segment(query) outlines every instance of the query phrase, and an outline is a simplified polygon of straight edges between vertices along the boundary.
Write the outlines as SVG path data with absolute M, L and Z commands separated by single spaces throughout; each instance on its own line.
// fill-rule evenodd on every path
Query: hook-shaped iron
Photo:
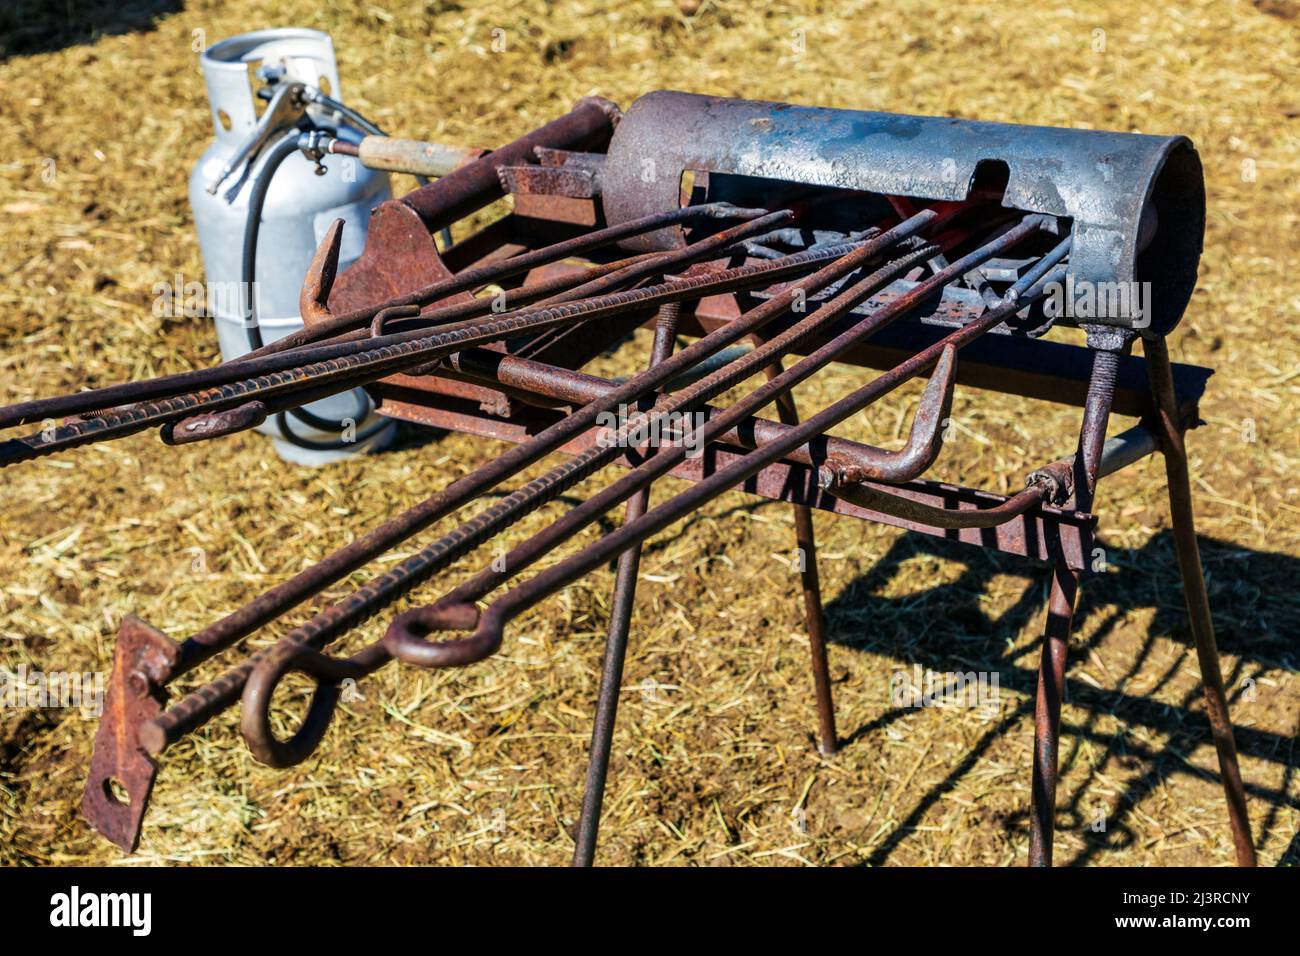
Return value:
M 342 236 L 345 220 L 338 218 L 330 225 L 315 253 L 305 276 L 299 299 L 299 308 L 301 317 L 307 326 L 329 320 L 334 316 L 328 305 L 328 299 L 337 276 Z
M 304 762 L 318 747 L 336 711 L 340 696 L 340 684 L 344 679 L 361 677 L 369 672 L 352 661 L 332 658 L 305 644 L 280 644 L 254 667 L 245 685 L 241 700 L 241 732 L 251 752 L 260 762 L 275 768 L 285 768 Z M 283 741 L 277 738 L 270 724 L 270 707 L 276 688 L 286 675 L 295 670 L 315 678 L 316 686 L 301 725 L 290 739 Z
M 910 481 L 927 471 L 937 458 L 944 440 L 944 423 L 949 415 L 955 385 L 956 347 L 951 345 L 944 348 L 920 400 L 905 447 L 891 452 L 869 446 L 859 452 L 851 464 L 829 458 L 820 470 L 826 489 L 834 493 L 846 486 L 866 480 L 893 482 Z
M 383 647 L 397 660 L 424 668 L 463 666 L 481 661 L 495 653 L 501 645 L 505 620 L 504 614 L 494 605 L 481 612 L 475 604 L 469 602 L 441 603 L 409 609 L 393 619 L 383 639 Z M 434 642 L 426 640 L 433 632 L 472 631 L 470 636 Z
M 381 337 L 384 333 L 384 328 L 387 322 L 391 320 L 405 318 L 413 318 L 419 316 L 422 308 L 417 304 L 407 304 L 394 306 L 383 309 L 375 315 L 370 327 L 371 337 Z

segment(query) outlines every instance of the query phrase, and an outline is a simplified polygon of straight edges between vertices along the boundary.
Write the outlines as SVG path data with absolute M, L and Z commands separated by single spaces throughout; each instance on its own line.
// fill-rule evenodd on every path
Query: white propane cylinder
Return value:
M 328 96 L 341 100 L 332 42 L 327 34 L 311 29 L 285 28 L 259 31 L 228 38 L 207 49 L 201 60 L 216 136 L 195 167 L 189 181 L 189 198 L 200 242 L 208 294 L 223 359 L 230 360 L 250 351 L 241 289 L 243 240 L 253 179 L 270 151 L 268 143 L 249 170 L 236 170 L 213 196 L 206 189 L 258 123 L 254 90 L 260 66 L 283 67 L 285 81 L 299 81 L 315 86 Z M 326 157 L 327 174 L 317 175 L 314 164 L 296 151 L 281 163 L 267 192 L 257 244 L 255 286 L 257 320 L 263 341 L 269 343 L 302 328 L 298 300 L 304 275 L 327 228 L 337 218 L 346 220 L 341 246 L 340 271 L 352 263 L 363 250 L 371 208 L 390 196 L 388 174 L 363 168 L 355 159 L 340 156 Z M 377 415 L 366 393 L 360 388 L 305 405 L 306 416 L 318 424 L 342 423 L 344 432 L 321 430 L 291 415 L 270 418 L 257 430 L 272 436 L 277 455 L 293 463 L 316 465 L 380 448 L 391 439 L 396 423 Z M 332 123 L 341 139 L 357 143 L 363 133 L 349 126 Z M 288 427 L 293 441 L 282 433 Z

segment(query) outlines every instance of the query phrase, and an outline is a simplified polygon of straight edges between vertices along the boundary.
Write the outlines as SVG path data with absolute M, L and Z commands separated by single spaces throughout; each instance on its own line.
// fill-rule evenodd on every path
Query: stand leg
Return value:
M 801 581 L 804 605 L 805 624 L 809 639 L 810 653 L 819 724 L 818 751 L 829 757 L 837 751 L 838 745 L 826 642 L 824 609 L 821 597 L 812 511 L 809 506 L 796 504 L 793 509 L 797 547 L 801 553 Z M 798 411 L 792 394 L 784 393 L 776 402 L 779 420 L 786 425 L 799 425 Z M 764 369 L 769 380 L 782 373 L 782 364 L 778 361 Z M 754 340 L 762 342 L 757 335 Z
M 796 542 L 803 555 L 803 566 L 801 572 L 806 627 L 809 637 L 810 653 L 819 724 L 818 747 L 820 753 L 829 757 L 838 751 L 838 743 L 828 662 L 824 615 L 816 557 L 817 553 L 813 527 L 811 509 L 805 505 L 794 505 Z
M 621 686 L 642 549 L 638 546 L 623 552 L 618 561 L 611 613 L 590 748 L 582 809 L 578 827 L 572 865 L 585 867 L 593 864 Z M 652 351 L 651 364 L 657 364 L 671 355 L 681 308 L 680 303 L 669 303 L 660 307 Z M 629 500 L 625 512 L 625 524 L 642 516 L 648 508 L 650 496 L 648 487 Z
M 1166 344 L 1162 340 L 1143 343 L 1151 386 L 1156 406 L 1160 441 L 1164 455 L 1177 558 L 1179 563 L 1190 626 L 1196 645 L 1207 713 L 1218 758 L 1238 865 L 1255 866 L 1256 860 L 1230 717 L 1213 628 L 1212 620 L 1195 531 L 1188 465 L 1173 385 L 1172 372 Z
M 1051 866 L 1052 858 L 1058 759 L 1059 727 L 1068 645 L 1079 581 L 1078 573 L 1057 564 L 1054 568 L 1040 661 L 1035 709 L 1035 737 L 1034 741 L 1029 862 L 1030 866 Z
M 633 547 L 622 553 L 619 559 L 611 614 L 590 749 L 583 803 L 573 860 L 573 866 L 591 866 L 593 862 L 608 769 L 612 738 L 617 712 L 641 553 L 640 547 Z M 648 496 L 642 492 L 628 502 L 625 521 L 633 521 L 645 512 Z
M 1054 567 L 1040 662 L 1035 707 L 1035 735 L 1031 793 L 1030 866 L 1052 866 L 1057 776 L 1060 716 L 1069 643 L 1080 578 L 1080 574 L 1058 563 Z M 1078 510 L 1090 510 L 1094 498 L 1119 363 L 1119 351 L 1112 349 L 1096 349 L 1093 354 L 1093 362 L 1074 467 L 1073 506 Z

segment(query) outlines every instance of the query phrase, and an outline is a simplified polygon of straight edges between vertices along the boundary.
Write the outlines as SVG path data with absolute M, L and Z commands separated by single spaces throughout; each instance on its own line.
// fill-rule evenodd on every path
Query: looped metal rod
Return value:
M 485 511 L 461 527 L 405 562 L 400 580 L 393 572 L 386 576 L 405 591 L 521 516 L 611 461 L 626 441 L 628 427 L 624 425 L 611 443 L 590 448 Z M 656 408 L 655 414 L 679 412 L 701 403 L 763 369 L 772 360 L 817 329 L 839 317 L 892 279 L 934 252 L 935 247 L 925 246 L 878 270 L 787 331 L 692 386 L 671 396 L 669 408 Z M 530 541 L 529 557 L 517 561 L 508 556 L 505 562 L 513 574 L 540 555 L 542 549 L 553 546 L 572 534 L 572 514 L 551 527 L 560 540 L 539 545 L 536 538 Z M 782 299 L 782 313 L 820 277 L 827 283 L 833 280 L 829 270 L 825 270 L 758 308 L 756 313 Z M 611 488 L 600 496 L 604 511 L 635 493 L 635 487 L 625 492 L 626 480 L 611 487 L 615 496 L 607 501 Z M 255 741 L 263 739 L 270 732 L 260 715 L 262 711 L 255 701 L 248 711 Z M 284 672 L 274 661 L 275 648 L 270 657 L 254 666 L 267 672 L 258 686 L 274 686 L 276 675 Z M 291 645 L 311 640 L 307 630 L 287 635 L 278 645 L 289 655 Z M 462 587 L 480 588 L 496 574 L 486 572 Z M 662 372 L 673 360 L 668 359 L 647 370 Z M 864 249 L 845 258 L 864 262 Z M 459 647 L 438 652 L 455 656 L 464 652 Z M 397 595 L 386 596 L 385 603 Z
M 295 765 L 306 759 L 319 745 L 332 720 L 340 698 L 340 684 L 344 679 L 363 677 L 368 671 L 352 662 L 329 657 L 308 646 L 299 645 L 270 657 L 251 674 L 244 692 L 241 727 L 253 755 L 264 764 L 281 768 Z M 270 725 L 270 710 L 275 689 L 287 674 L 295 671 L 311 676 L 315 684 L 309 704 L 299 727 L 288 740 L 278 739 Z
M 742 481 L 939 362 L 945 354 L 984 334 L 1041 292 L 1037 273 L 1018 282 L 1016 293 L 977 320 L 909 358 L 854 393 L 817 414 L 773 444 L 751 452 L 634 521 L 500 597 L 481 616 L 471 635 L 434 643 L 427 639 L 442 618 L 413 609 L 393 619 L 383 643 L 395 658 L 422 666 L 454 666 L 481 659 L 499 648 L 505 623 L 526 609 Z M 1028 216 L 1020 225 L 945 268 L 774 378 L 709 422 L 701 439 L 707 442 L 815 372 L 858 341 L 915 307 L 937 288 L 1038 231 L 1043 220 Z M 660 449 L 652 458 L 504 557 L 504 571 L 486 569 L 444 597 L 438 605 L 455 607 L 478 599 L 637 490 L 671 469 L 685 452 L 679 446 Z M 851 289 L 825 308 L 853 295 Z
M 927 226 L 934 216 L 923 212 L 887 232 L 846 249 L 827 249 L 802 259 L 812 264 L 825 263 L 817 272 L 797 282 L 725 326 L 643 372 L 413 508 L 182 644 L 183 669 L 189 669 L 347 573 L 486 491 L 592 427 L 600 413 L 634 402 L 721 350 L 788 313 L 798 298 L 811 296 Z M 255 664 L 267 655 L 264 651 L 186 697 L 140 731 L 141 743 L 154 755 L 237 700 Z M 390 573 L 357 594 L 348 607 L 336 605 L 296 632 L 295 642 L 325 644 L 376 609 L 418 584 L 426 564 L 407 573 Z M 425 554 L 428 563 L 453 559 L 452 548 L 473 547 L 469 539 L 444 544 L 440 553 Z

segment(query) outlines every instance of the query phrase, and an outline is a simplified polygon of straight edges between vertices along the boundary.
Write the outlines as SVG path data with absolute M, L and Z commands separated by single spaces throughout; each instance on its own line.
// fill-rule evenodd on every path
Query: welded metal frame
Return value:
M 1064 144 L 1075 165 L 1052 181 L 1078 187 L 1060 200 L 1078 228 L 1001 296 L 977 282 L 981 307 L 938 328 L 897 322 L 1005 249 L 1055 224 L 1049 215 L 1014 217 L 953 264 L 938 229 L 976 198 L 898 172 L 912 161 L 906 151 L 863 161 L 855 186 L 895 188 L 896 223 L 774 260 L 748 257 L 754 236 L 788 225 L 797 213 L 715 203 L 663 210 L 662 197 L 629 181 L 629 164 L 604 161 L 642 142 L 639 135 L 613 136 L 621 115 L 611 103 L 591 97 L 564 117 L 492 153 L 467 152 L 465 164 L 446 178 L 376 208 L 366 252 L 349 271 L 337 275 L 341 223 L 329 230 L 303 285 L 304 330 L 224 366 L 0 408 L 0 427 L 66 415 L 63 425 L 0 444 L 0 466 L 155 426 L 170 444 L 205 440 L 254 426 L 268 415 L 341 388 L 368 387 L 381 414 L 516 442 L 515 448 L 179 644 L 135 617 L 124 621 L 82 805 L 96 828 L 128 851 L 135 847 L 160 753 L 236 701 L 242 702 L 241 729 L 255 757 L 275 767 L 299 763 L 318 746 L 335 711 L 341 680 L 365 676 L 393 659 L 420 666 L 461 666 L 496 652 L 507 620 L 590 569 L 616 558 L 618 566 L 574 863 L 593 863 L 643 539 L 731 488 L 792 503 L 822 753 L 834 754 L 836 736 L 811 509 L 818 508 L 1046 561 L 1053 570 L 1036 698 L 1030 863 L 1051 863 L 1061 697 L 1073 611 L 1093 542 L 1096 481 L 1159 448 L 1165 457 L 1178 556 L 1239 864 L 1254 864 L 1254 852 L 1193 524 L 1184 437 L 1207 373 L 1170 363 L 1161 328 L 1147 331 L 1142 360 L 1127 354 L 1133 338 L 1126 327 L 1089 329 L 1089 348 L 1007 336 L 981 354 L 981 346 L 1065 268 L 1087 268 L 1101 249 L 1120 249 L 1120 271 L 1137 269 L 1148 191 L 1110 209 L 1112 193 L 1083 181 L 1096 148 L 1125 175 L 1150 180 L 1169 157 L 1191 149 L 1184 139 L 1099 141 L 1081 134 L 973 124 L 954 133 L 941 122 L 735 103 L 696 133 L 728 140 L 735 123 L 775 136 L 777 166 L 808 125 L 862 122 L 887 134 L 907 119 L 907 137 L 949 136 L 972 173 L 990 143 Z M 1082 405 L 1084 412 L 1075 453 L 1030 473 L 1025 490 L 1007 497 L 920 479 L 939 451 L 938 428 L 959 383 Z M 165 707 L 166 685 L 380 554 L 557 448 L 574 456 L 175 704 Z M 508 570 L 484 569 L 437 602 L 394 617 L 384 638 L 343 659 L 324 654 L 326 644 L 611 460 L 631 472 L 507 555 Z M 595 443 L 594 408 L 649 399 L 651 410 L 701 408 L 708 415 L 706 454 L 697 460 L 633 447 L 610 451 Z M 907 446 L 896 453 L 826 436 L 826 428 L 921 373 L 931 375 Z M 886 372 L 803 422 L 788 389 L 831 361 L 854 361 Z M 479 610 L 476 603 L 609 507 L 626 501 L 624 526 Z M 598 351 L 642 321 L 656 330 L 647 370 L 623 384 L 578 370 Z M 270 731 L 269 708 L 277 684 L 292 669 L 312 675 L 318 686 L 300 730 L 286 742 Z M 516 198 L 515 213 L 440 253 L 431 236 L 508 192 Z M 668 388 L 702 358 L 745 337 L 756 349 L 673 392 Z M 725 410 L 706 404 L 730 385 L 761 370 L 767 383 Z M 689 490 L 650 510 L 651 484 L 664 473 L 693 480 Z M 1022 164 L 1008 184 L 1009 207 L 1036 194 Z M 1142 424 L 1106 442 L 1110 412 L 1142 415 Z M 653 148 L 703 151 L 718 165 L 722 147 L 688 138 Z M 653 94 L 638 105 L 679 115 L 683 94 Z M 922 262 L 932 274 L 882 300 L 878 296 Z M 791 315 L 791 304 L 803 292 L 823 297 L 811 316 Z M 748 176 L 768 169 L 742 150 L 728 169 Z M 491 282 L 506 289 L 491 300 L 470 295 Z M 719 221 L 684 243 L 680 228 Z M 696 344 L 674 355 L 678 334 L 697 335 Z M 751 413 L 775 401 L 778 421 Z

